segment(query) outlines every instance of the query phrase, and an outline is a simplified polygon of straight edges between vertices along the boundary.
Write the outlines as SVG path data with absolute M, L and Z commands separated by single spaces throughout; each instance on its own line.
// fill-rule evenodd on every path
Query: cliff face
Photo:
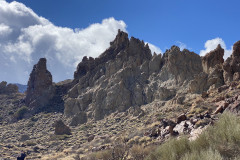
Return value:
M 224 63 L 223 65 L 224 73 L 224 80 L 227 84 L 228 83 L 234 80 L 240 80 L 240 41 L 236 42 L 233 46 L 233 51 L 232 55 L 228 58 L 227 59 Z
M 112 46 L 96 59 L 84 57 L 78 66 L 74 75 L 75 81 L 79 82 L 74 87 L 70 89 L 65 100 L 64 111 L 65 115 L 70 116 L 74 116 L 78 113 L 86 112 L 88 118 L 101 119 L 106 115 L 116 111 L 124 111 L 133 106 L 137 107 L 151 102 L 155 100 L 168 100 L 175 96 L 178 92 L 182 92 L 181 88 L 186 87 L 188 81 L 193 79 L 194 75 L 200 73 L 202 70 L 201 60 L 200 56 L 187 50 L 182 51 L 176 46 L 174 46 L 163 55 L 156 55 L 152 56 L 151 52 L 147 44 L 133 37 L 129 41 L 127 33 L 119 31 L 119 32 L 114 41 L 110 43 Z
M 41 108 L 45 106 L 50 106 L 54 109 L 64 111 L 65 116 L 73 117 L 72 125 L 76 125 L 87 122 L 87 119 L 93 119 L 98 120 L 104 118 L 104 116 L 117 111 L 125 111 L 131 107 L 138 108 L 142 105 L 150 103 L 154 101 L 160 101 L 165 102 L 171 99 L 176 100 L 189 93 L 201 93 L 210 89 L 217 88 L 234 80 L 239 79 L 240 51 L 240 41 L 234 44 L 232 56 L 224 62 L 223 58 L 224 52 L 220 45 L 214 50 L 202 57 L 193 52 L 186 50 L 180 51 L 179 47 L 173 46 L 162 55 L 152 55 L 148 45 L 138 39 L 132 37 L 129 39 L 127 33 L 119 31 L 114 41 L 110 43 L 110 47 L 97 58 L 88 57 L 84 57 L 77 67 L 77 69 L 74 74 L 74 80 L 65 83 L 53 84 L 51 74 L 46 68 L 46 59 L 41 59 L 34 67 L 29 79 L 26 100 L 27 105 L 34 108 Z

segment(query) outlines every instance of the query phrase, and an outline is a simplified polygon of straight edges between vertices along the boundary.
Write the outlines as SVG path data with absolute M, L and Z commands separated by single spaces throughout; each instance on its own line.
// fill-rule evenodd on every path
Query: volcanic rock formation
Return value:
M 47 70 L 46 63 L 46 59 L 42 57 L 36 65 L 35 64 L 29 78 L 27 92 L 25 100 L 27 106 L 28 106 L 37 112 L 48 105 L 50 100 L 54 95 L 54 89 L 52 81 L 52 77 L 51 73 Z
M 104 118 L 104 116 L 117 111 L 125 111 L 131 107 L 138 108 L 142 105 L 150 103 L 156 100 L 164 103 L 172 98 L 172 103 L 181 103 L 184 99 L 184 95 L 191 93 L 201 93 L 211 89 L 219 87 L 227 83 L 240 78 L 240 71 L 239 67 L 240 63 L 240 41 L 234 44 L 232 55 L 225 63 L 223 57 L 224 51 L 219 44 L 216 49 L 201 57 L 195 53 L 185 49 L 182 52 L 179 47 L 173 46 L 163 54 L 151 54 L 148 44 L 133 37 L 129 39 L 128 34 L 119 30 L 117 35 L 114 41 L 110 43 L 110 47 L 97 58 L 88 57 L 84 57 L 77 67 L 72 81 L 68 81 L 55 84 L 52 83 L 52 77 L 50 73 L 46 68 L 46 59 L 41 59 L 34 67 L 29 80 L 26 100 L 26 104 L 31 107 L 40 109 L 45 106 L 50 106 L 59 111 L 63 111 L 67 117 L 73 117 L 71 125 L 75 126 L 87 122 L 88 118 L 98 120 Z
M 129 41 L 127 33 L 119 31 L 114 41 L 110 43 L 110 48 L 97 58 L 91 58 L 84 57 L 81 63 L 78 65 L 77 70 L 74 75 L 74 81 L 78 81 L 74 87 L 69 90 L 65 103 L 65 108 L 64 112 L 66 116 L 73 116 L 78 113 L 85 112 L 88 118 L 101 119 L 106 115 L 116 111 L 124 111 L 133 106 L 137 107 L 141 105 L 149 103 L 157 99 L 165 101 L 172 98 L 186 86 L 189 80 L 193 79 L 194 75 L 202 72 L 201 56 L 187 50 L 180 51 L 179 47 L 174 46 L 162 56 L 161 54 L 152 56 L 149 46 L 142 41 L 132 37 L 131 37 Z
M 240 41 L 236 42 L 233 46 L 233 51 L 232 55 L 228 58 L 227 59 L 224 63 L 223 65 L 224 73 L 224 81 L 227 83 L 231 82 L 233 80 L 240 80 Z

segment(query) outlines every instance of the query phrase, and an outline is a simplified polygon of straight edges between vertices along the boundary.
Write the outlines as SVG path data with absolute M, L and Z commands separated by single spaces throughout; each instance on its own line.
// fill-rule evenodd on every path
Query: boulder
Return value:
M 65 135 L 63 134 L 67 135 L 71 135 L 71 131 L 69 127 L 64 124 L 62 120 L 58 120 L 54 122 L 53 126 L 55 129 L 55 135 Z

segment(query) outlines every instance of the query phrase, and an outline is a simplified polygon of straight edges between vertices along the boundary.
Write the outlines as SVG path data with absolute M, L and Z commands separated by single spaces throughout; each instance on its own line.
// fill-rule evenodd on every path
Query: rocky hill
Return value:
M 21 150 L 25 150 L 32 159 L 44 158 L 57 159 L 69 157 L 86 157 L 90 153 L 115 147 L 116 138 L 124 137 L 126 144 L 131 147 L 135 144 L 144 144 L 144 146 L 150 146 L 162 143 L 171 136 L 186 134 L 193 140 L 208 124 L 214 123 L 218 118 L 218 114 L 228 110 L 239 115 L 240 105 L 239 97 L 240 85 L 240 40 L 233 45 L 233 54 L 224 62 L 224 51 L 220 45 L 214 50 L 202 57 L 197 54 L 186 49 L 181 51 L 179 47 L 173 46 L 163 54 L 151 53 L 149 46 L 142 41 L 133 37 L 128 38 L 128 34 L 119 30 L 117 36 L 108 49 L 97 58 L 84 57 L 78 65 L 74 75 L 74 79 L 56 83 L 52 82 L 52 76 L 46 66 L 47 60 L 43 58 L 34 66 L 29 78 L 28 85 L 26 93 L 15 93 L 14 87 L 7 86 L 5 82 L 1 82 L 0 90 L 3 94 L 0 101 L 2 106 L 1 113 L 1 136 L 0 147 L 4 147 L 1 153 L 6 152 L 6 156 L 13 157 Z M 4 89 L 8 87 L 12 94 L 12 98 L 8 98 L 8 93 Z M 63 134 L 56 134 L 56 131 Z

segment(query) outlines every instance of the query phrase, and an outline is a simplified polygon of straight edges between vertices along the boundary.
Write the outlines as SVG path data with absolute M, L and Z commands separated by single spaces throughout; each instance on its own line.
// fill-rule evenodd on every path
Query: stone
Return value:
M 89 136 L 88 137 L 88 142 L 91 142 L 93 139 L 94 141 L 95 135 L 91 135 Z
M 215 111 L 214 110 L 213 114 L 223 113 L 224 109 L 223 106 L 218 106 L 220 107 L 217 107 Z
M 155 138 L 159 136 L 160 136 L 161 132 L 159 128 L 158 127 L 154 127 L 151 129 L 150 136 L 150 137 L 154 137 Z
M 52 98 L 53 98 L 55 90 L 54 89 L 52 81 L 52 77 L 51 73 L 47 70 L 46 63 L 47 60 L 45 58 L 41 58 L 36 65 L 34 65 L 33 69 L 30 75 L 28 83 L 28 88 L 27 88 L 25 101 L 26 105 L 32 109 L 35 112 L 41 111 L 43 107 L 44 107 L 48 106 L 51 99 Z
M 228 59 L 224 62 L 223 67 L 224 72 L 223 74 L 225 83 L 229 84 L 230 82 L 239 78 L 239 75 L 238 77 L 240 70 L 240 49 L 239 51 L 240 45 L 240 41 L 236 42 L 233 46 L 233 52 L 231 56 L 227 58 Z
M 55 129 L 55 130 L 54 134 L 57 135 L 71 135 L 71 131 L 69 127 L 64 124 L 62 120 L 58 120 L 54 122 L 53 126 Z
M 210 73 L 210 69 L 215 67 L 218 64 L 222 64 L 224 61 L 223 57 L 224 53 L 224 49 L 222 48 L 220 44 L 219 44 L 216 49 L 208 53 L 203 57 L 202 56 L 202 61 L 203 71 L 208 74 Z
M 179 124 L 180 123 L 183 121 L 185 121 L 187 118 L 185 114 L 181 114 L 181 115 L 177 117 L 176 122 L 177 123 Z

